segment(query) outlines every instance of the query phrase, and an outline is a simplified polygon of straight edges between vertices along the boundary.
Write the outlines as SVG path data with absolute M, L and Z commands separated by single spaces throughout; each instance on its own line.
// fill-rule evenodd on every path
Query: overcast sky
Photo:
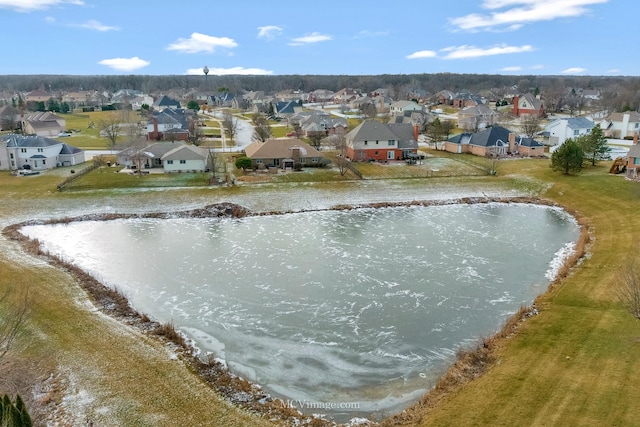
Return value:
M 168 75 L 202 74 L 206 64 L 210 75 L 235 74 L 343 74 L 352 75 L 436 73 L 590 75 L 638 75 L 640 58 L 637 33 L 640 2 L 633 0 L 424 0 L 398 2 L 373 0 L 276 1 L 252 0 L 225 1 L 61 0 L 0 0 L 0 43 L 4 48 L 0 74 L 73 74 L 77 75 L 130 74 Z

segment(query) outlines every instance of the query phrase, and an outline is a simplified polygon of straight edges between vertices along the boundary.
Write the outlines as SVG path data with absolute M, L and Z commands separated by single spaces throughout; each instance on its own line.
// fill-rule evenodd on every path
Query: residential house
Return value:
M 461 109 L 477 106 L 483 104 L 483 101 L 481 97 L 473 94 L 467 91 L 462 91 L 453 95 L 452 103 L 453 107 Z
M 413 126 L 418 126 L 419 131 L 423 131 L 429 123 L 433 121 L 434 117 L 429 113 L 423 110 L 415 111 L 407 110 L 401 115 L 395 115 L 390 123 L 403 124 L 410 124 Z
M 634 143 L 630 148 L 627 154 L 627 167 L 626 165 L 627 178 L 634 179 L 634 180 L 640 178 L 640 144 L 638 144 L 638 135 L 636 134 L 633 139 Z
M 94 106 L 100 104 L 100 96 L 98 92 L 94 90 L 89 91 L 77 91 L 65 93 L 61 98 L 62 102 L 66 102 L 72 109 L 81 106 Z
M 174 99 L 173 99 L 166 95 L 162 95 L 152 105 L 153 109 L 157 111 L 161 111 L 168 108 L 173 109 L 180 109 L 180 102 Z
M 298 102 L 292 101 L 286 102 L 277 102 L 275 106 L 275 112 L 277 116 L 288 119 L 298 112 L 302 111 L 302 106 Z
M 573 117 L 571 118 L 567 118 L 555 119 L 548 123 L 544 128 L 543 135 L 549 138 L 548 143 L 551 147 L 552 152 L 569 138 L 576 138 L 585 135 L 590 134 L 594 125 L 592 121 L 583 117 Z
M 313 103 L 321 103 L 321 104 L 334 102 L 333 100 L 335 93 L 332 91 L 324 89 L 318 89 L 309 93 L 308 102 Z
M 454 136 L 445 142 L 444 149 L 449 152 L 461 154 L 462 153 L 468 153 L 479 156 L 488 157 L 500 157 L 509 154 L 533 157 L 544 155 L 544 146 L 540 143 L 530 138 L 526 138 L 518 136 L 510 130 L 500 126 L 493 126 L 474 133 L 465 132 Z
M 450 91 L 446 90 L 442 90 L 435 95 L 436 100 L 436 104 L 441 105 L 453 105 L 454 94 Z
M 359 92 L 352 88 L 343 88 L 334 94 L 333 101 L 335 104 L 342 105 L 347 105 L 354 100 L 360 96 Z
M 25 95 L 24 100 L 26 102 L 44 102 L 46 103 L 51 97 L 52 99 L 52 94 L 42 90 L 35 90 L 30 92 Z
M 254 169 L 263 169 L 273 167 L 285 169 L 295 169 L 297 164 L 303 167 L 321 167 L 326 165 L 330 162 L 317 150 L 299 139 L 292 138 L 290 139 L 272 139 L 265 141 L 255 141 L 245 148 L 246 156 L 250 158 Z
M 497 120 L 499 114 L 485 104 L 481 104 L 476 106 L 464 108 L 458 112 L 458 127 L 465 130 L 471 131 L 475 131 L 486 128 L 493 125 Z
M 611 114 L 600 122 L 600 126 L 605 136 L 612 138 L 629 139 L 634 137 L 634 135 L 640 133 L 640 113 L 635 111 L 628 111 L 621 113 L 613 113 Z
M 14 170 L 19 169 L 46 170 L 61 166 L 72 166 L 85 162 L 85 156 L 84 151 L 60 141 L 40 136 L 27 136 L 15 134 L 11 134 L 0 137 L 0 170 Z
M 189 132 L 189 121 L 193 119 L 192 115 L 183 109 L 174 109 L 168 108 L 158 112 L 154 112 L 147 123 L 147 138 L 150 140 L 166 140 L 173 141 L 180 140 L 184 141 L 188 140 Z
M 534 96 L 534 95 L 529 93 L 513 97 L 513 102 L 512 115 L 519 117 L 527 115 L 534 115 L 540 117 L 544 117 L 545 113 L 544 106 L 541 100 Z
M 413 101 L 405 100 L 401 100 L 392 103 L 389 108 L 389 113 L 394 116 L 398 115 L 403 116 L 406 111 L 422 111 L 423 107 Z
M 162 168 L 165 173 L 182 172 L 204 172 L 207 168 L 208 150 L 178 141 L 179 142 L 173 142 L 164 141 L 151 144 L 141 149 L 135 147 L 131 147 L 123 150 L 119 153 L 117 159 L 118 163 L 127 167 L 145 169 Z
M 52 112 L 34 112 L 22 118 L 21 124 L 24 134 L 48 137 L 58 136 L 62 132 L 66 130 L 66 120 L 60 116 Z
M 296 116 L 302 116 L 298 121 L 304 136 L 308 137 L 320 135 L 321 136 L 327 136 L 337 134 L 344 134 L 348 128 L 347 120 L 343 118 L 333 118 L 328 114 L 301 112 Z
M 418 143 L 417 145 L 418 130 L 417 127 L 410 124 L 387 124 L 372 120 L 366 120 L 351 131 L 345 135 L 346 151 L 346 157 L 354 161 L 374 161 L 403 160 L 409 158 L 413 154 L 417 154 Z

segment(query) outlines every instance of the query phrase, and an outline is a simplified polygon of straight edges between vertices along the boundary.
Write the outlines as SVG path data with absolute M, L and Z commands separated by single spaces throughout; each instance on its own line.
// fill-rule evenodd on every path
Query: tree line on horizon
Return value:
M 557 99 L 560 95 L 585 89 L 598 89 L 601 93 L 601 107 L 609 111 L 639 110 L 640 106 L 640 76 L 582 76 L 459 74 L 447 73 L 425 74 L 333 75 L 253 75 L 203 76 L 190 75 L 0 75 L 0 91 L 27 92 L 37 89 L 52 92 L 87 90 L 114 92 L 121 89 L 139 90 L 145 93 L 158 93 L 174 90 L 186 91 L 192 89 L 215 93 L 220 87 L 238 95 L 244 91 L 262 91 L 272 93 L 288 89 L 308 92 L 318 89 L 327 89 L 335 92 L 344 88 L 353 88 L 368 94 L 381 88 L 386 90 L 393 100 L 410 99 L 416 94 L 435 94 L 442 90 L 457 92 L 465 90 L 479 94 L 488 94 L 497 101 L 507 94 L 537 92 L 547 99 Z

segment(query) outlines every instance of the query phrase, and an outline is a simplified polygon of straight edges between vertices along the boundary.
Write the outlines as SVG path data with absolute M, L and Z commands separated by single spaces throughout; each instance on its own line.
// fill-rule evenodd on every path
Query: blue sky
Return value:
M 210 69 L 209 75 L 240 74 L 284 75 L 289 74 L 325 74 L 366 75 L 375 74 L 456 73 L 521 75 L 639 75 L 640 56 L 635 32 L 640 5 L 636 0 L 460 0 L 396 2 L 374 0 L 274 1 L 224 1 L 60 0 L 0 0 L 0 42 L 6 52 L 0 63 L 0 74 L 58 74 L 91 75 L 126 74 L 165 75 L 203 74 L 204 65 Z

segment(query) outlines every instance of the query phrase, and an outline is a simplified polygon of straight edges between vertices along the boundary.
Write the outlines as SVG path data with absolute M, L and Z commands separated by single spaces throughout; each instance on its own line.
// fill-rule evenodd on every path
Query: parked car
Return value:
M 69 132 L 60 132 L 58 135 L 58 137 L 70 137 L 72 134 Z

